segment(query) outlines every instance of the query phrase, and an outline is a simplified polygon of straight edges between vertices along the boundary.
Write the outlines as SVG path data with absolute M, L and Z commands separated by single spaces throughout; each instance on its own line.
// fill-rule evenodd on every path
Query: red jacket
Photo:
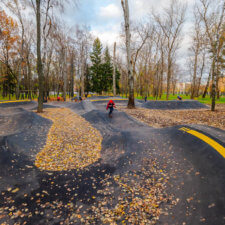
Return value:
M 110 100 L 107 105 L 106 110 L 108 110 L 108 108 L 116 107 L 115 106 L 115 104 L 113 100 Z

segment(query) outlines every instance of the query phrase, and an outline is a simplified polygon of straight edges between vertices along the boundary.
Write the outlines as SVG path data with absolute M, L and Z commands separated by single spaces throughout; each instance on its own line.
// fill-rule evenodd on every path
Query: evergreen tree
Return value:
M 90 92 L 90 83 L 92 87 L 91 89 L 93 92 L 97 92 L 98 94 L 102 94 L 102 92 L 112 92 L 113 86 L 113 66 L 111 57 L 109 52 L 109 48 L 107 46 L 104 52 L 103 61 L 103 63 L 101 59 L 102 59 L 102 45 L 99 39 L 98 38 L 94 41 L 93 46 L 93 51 L 90 56 L 91 58 L 92 65 L 89 72 L 87 72 L 85 84 L 85 87 L 86 93 L 88 89 Z M 120 74 L 117 68 L 116 70 L 116 85 L 118 93 L 119 93 L 119 84 Z
M 85 77 L 84 84 L 85 88 L 84 86 L 85 90 L 85 94 L 86 92 L 87 96 L 90 91 L 91 93 L 91 78 L 90 69 L 88 65 L 87 65 L 85 73 Z
M 93 47 L 93 52 L 92 52 L 90 57 L 91 59 L 92 65 L 90 69 L 92 85 L 92 91 L 96 92 L 100 94 L 101 94 L 102 90 L 101 84 L 102 72 L 102 64 L 101 60 L 102 50 L 102 45 L 99 39 L 100 38 L 98 38 L 94 40 Z
M 116 70 L 116 90 L 118 91 L 116 91 L 119 95 L 120 93 L 120 88 L 119 83 L 121 75 L 117 67 Z
M 104 54 L 104 62 L 102 66 L 102 90 L 106 92 L 112 91 L 113 79 L 113 66 L 111 60 L 111 58 L 108 47 L 106 47 Z

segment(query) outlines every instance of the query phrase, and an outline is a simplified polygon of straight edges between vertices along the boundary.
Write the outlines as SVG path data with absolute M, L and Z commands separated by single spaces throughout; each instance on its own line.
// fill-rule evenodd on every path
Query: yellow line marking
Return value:
M 92 102 L 103 101 L 107 101 L 111 100 L 116 101 L 126 101 L 129 99 L 112 99 L 108 98 L 110 99 L 101 99 L 93 100 L 89 100 Z
M 8 103 L 12 103 L 23 102 L 31 102 L 31 100 L 18 100 L 16 101 L 6 101 L 0 102 L 0 104 Z
M 184 127 L 180 129 L 178 130 L 180 130 L 188 133 L 202 140 L 212 147 L 225 158 L 225 148 L 221 145 L 212 139 L 205 135 L 201 133 L 194 130 L 192 130 Z

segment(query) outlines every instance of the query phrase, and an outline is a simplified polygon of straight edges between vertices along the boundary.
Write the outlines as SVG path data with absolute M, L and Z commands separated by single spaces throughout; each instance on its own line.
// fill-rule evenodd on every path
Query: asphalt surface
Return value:
M 132 171 L 137 171 L 141 162 L 144 158 L 149 157 L 157 161 L 162 168 L 169 174 L 170 178 L 167 187 L 167 192 L 172 195 L 178 202 L 169 210 L 168 215 L 161 215 L 158 224 L 167 224 L 171 225 L 180 224 L 196 224 L 221 225 L 225 224 L 225 159 L 214 149 L 203 141 L 189 134 L 179 130 L 182 126 L 160 129 L 155 129 L 135 120 L 122 112 L 114 111 L 112 119 L 108 118 L 105 108 L 106 102 L 98 102 L 84 101 L 80 103 L 53 103 L 46 107 L 67 107 L 82 116 L 101 132 L 103 137 L 102 150 L 102 156 L 100 160 L 82 171 L 52 172 L 41 172 L 34 165 L 35 156 L 45 144 L 47 134 L 52 123 L 30 111 L 35 107 L 35 103 L 0 107 L 0 161 L 1 165 L 0 176 L 0 223 L 14 224 L 18 223 L 37 224 L 66 224 L 66 220 L 71 214 L 70 209 L 65 208 L 61 211 L 55 211 L 51 204 L 58 202 L 65 205 L 72 201 L 74 205 L 82 204 L 82 210 L 87 211 L 95 201 L 101 201 L 101 197 L 97 192 L 103 188 L 101 181 L 105 176 L 115 174 L 122 174 Z M 224 131 L 206 126 L 188 126 L 184 126 L 198 131 L 210 137 L 225 147 Z M 11 208 L 22 209 L 27 208 L 27 216 L 14 218 L 3 214 L 2 209 L 7 207 L 9 214 Z M 44 208 L 40 207 L 48 202 L 51 206 Z M 19 189 L 15 194 L 8 188 Z M 127 103 L 118 101 L 118 105 Z M 92 200 L 93 195 L 98 197 Z M 44 195 L 41 199 L 39 194 Z M 100 224 L 98 220 L 94 223 Z
M 180 100 L 164 101 L 148 101 L 146 102 L 138 100 L 139 105 L 141 102 L 141 107 L 151 109 L 169 110 L 174 110 L 191 109 L 197 109 L 208 108 L 207 106 L 203 104 L 198 101 L 192 100 L 186 100 L 178 101 Z

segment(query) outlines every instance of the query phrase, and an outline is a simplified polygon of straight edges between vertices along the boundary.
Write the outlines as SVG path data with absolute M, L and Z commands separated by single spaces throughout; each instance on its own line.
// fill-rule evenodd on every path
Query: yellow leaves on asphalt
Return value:
M 173 126 L 187 124 L 195 124 L 206 125 L 216 127 L 224 130 L 225 128 L 225 104 L 219 104 L 217 107 L 217 111 L 213 112 L 208 109 L 204 109 L 182 110 L 154 110 L 142 108 L 138 108 L 134 109 L 131 110 L 124 107 L 118 106 L 117 108 L 122 111 L 132 116 L 138 120 L 142 122 L 144 122 L 153 127 L 158 128 L 168 127 Z
M 170 201 L 171 201 L 171 207 L 177 204 L 178 200 L 176 202 L 173 196 L 166 193 L 166 189 L 169 179 L 168 174 L 162 171 L 156 162 L 147 159 L 143 159 L 140 164 L 143 166 L 140 170 L 126 173 L 122 175 L 114 175 L 103 180 L 102 179 L 103 188 L 97 192 L 104 197 L 100 201 L 92 205 L 92 209 L 96 220 L 100 220 L 102 225 L 103 224 L 156 224 L 161 214 L 167 215 L 169 209 L 164 205 Z M 116 183 L 116 187 L 112 185 Z M 115 195 L 116 191 L 119 195 Z
M 53 123 L 51 127 L 47 137 L 47 141 L 45 146 L 42 150 L 36 157 L 35 166 L 42 170 L 55 171 L 60 171 L 76 169 L 81 169 L 90 165 L 97 161 L 100 157 L 101 145 L 102 141 L 102 137 L 100 133 L 97 129 L 93 128 L 90 123 L 80 116 L 76 114 L 69 109 L 63 108 L 51 108 L 46 110 L 41 116 L 48 119 L 52 120 Z
M 17 188 L 13 190 L 10 192 L 15 193 L 19 191 L 19 188 Z

